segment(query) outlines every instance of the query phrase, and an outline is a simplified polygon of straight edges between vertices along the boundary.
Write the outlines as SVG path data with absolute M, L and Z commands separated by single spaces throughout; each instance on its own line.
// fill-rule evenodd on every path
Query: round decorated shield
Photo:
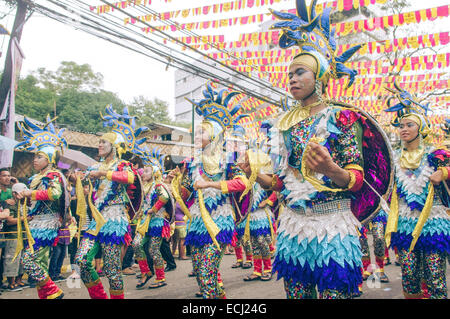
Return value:
M 170 223 L 168 224 L 173 224 L 171 223 L 175 222 L 175 206 L 176 208 L 175 200 L 173 196 L 171 191 L 167 185 L 163 183 L 159 184 L 165 189 L 169 197 L 169 199 L 167 203 L 165 204 L 165 208 L 166 212 L 169 216 L 170 217 L 166 220 Z
M 331 101 L 332 104 L 343 108 L 357 111 L 359 119 L 358 120 L 363 130 L 362 135 L 362 150 L 364 163 L 363 167 L 364 171 L 364 181 L 360 190 L 352 194 L 351 209 L 356 218 L 363 224 L 370 222 L 377 214 L 381 207 L 381 202 L 387 200 L 392 190 L 394 178 L 394 171 L 393 152 L 388 137 L 379 124 L 370 114 L 357 107 L 341 102 Z
M 134 183 L 128 186 L 126 192 L 129 199 L 129 203 L 127 205 L 127 211 L 130 220 L 133 220 L 135 216 L 142 208 L 144 197 L 143 184 L 141 178 L 139 174 L 135 173 Z
M 245 220 L 250 211 L 250 209 L 251 193 L 246 194 L 240 203 L 239 200 L 242 193 L 241 192 L 237 193 L 232 193 L 230 194 L 231 198 L 231 204 L 234 212 L 235 220 L 235 225 L 239 225 L 241 222 Z

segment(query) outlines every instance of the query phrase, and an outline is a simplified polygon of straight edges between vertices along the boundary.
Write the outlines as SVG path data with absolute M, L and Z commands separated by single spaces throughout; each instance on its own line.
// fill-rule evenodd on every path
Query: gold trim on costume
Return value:
M 46 297 L 46 299 L 55 299 L 60 296 L 63 292 L 60 288 L 58 291 L 58 292 L 55 293 Z

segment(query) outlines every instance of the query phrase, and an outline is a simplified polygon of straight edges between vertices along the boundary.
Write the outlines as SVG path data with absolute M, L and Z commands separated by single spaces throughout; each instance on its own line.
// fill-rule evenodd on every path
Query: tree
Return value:
M 55 72 L 46 70 L 45 68 L 40 68 L 36 71 L 32 73 L 45 88 L 52 90 L 58 94 L 65 89 L 74 89 L 79 91 L 94 92 L 98 92 L 103 84 L 103 75 L 99 73 L 95 73 L 89 64 L 79 65 L 71 61 L 62 61 L 60 66 Z
M 160 100 L 156 98 L 152 101 L 149 100 L 142 96 L 139 96 L 134 98 L 132 102 L 129 106 L 129 109 L 132 114 L 136 114 L 138 117 L 137 124 L 143 126 L 147 125 L 151 123 L 161 123 L 168 124 L 172 123 L 168 111 L 168 106 L 167 102 Z
M 19 80 L 15 103 L 16 113 L 27 116 L 40 121 L 44 121 L 47 114 L 54 115 L 54 103 L 56 100 L 56 94 L 51 90 L 38 87 L 39 82 L 33 75 L 29 75 L 24 79 Z

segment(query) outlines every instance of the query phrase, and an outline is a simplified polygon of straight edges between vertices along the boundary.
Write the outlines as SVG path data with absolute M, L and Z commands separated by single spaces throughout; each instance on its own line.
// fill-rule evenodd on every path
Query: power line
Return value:
M 49 0 L 49 2 L 61 8 L 65 11 L 74 14 L 78 19 L 66 15 L 39 4 L 34 5 L 43 14 L 62 23 L 72 26 L 90 34 L 139 53 L 143 54 L 160 62 L 186 71 L 192 69 L 188 73 L 194 74 L 206 79 L 215 79 L 222 83 L 227 83 L 229 87 L 237 87 L 248 95 L 256 98 L 271 104 L 276 104 L 279 102 L 257 93 L 218 74 L 198 67 L 191 63 L 186 61 L 186 58 L 195 59 L 186 54 L 169 47 L 143 35 L 124 27 L 124 26 L 109 20 L 105 21 L 106 18 L 99 18 L 105 22 L 111 26 L 109 27 L 98 21 L 99 17 L 95 16 L 91 18 L 83 14 L 83 9 L 75 8 L 68 4 L 63 4 L 61 0 L 59 3 Z M 138 36 L 159 46 L 163 47 L 166 51 L 158 49 L 135 38 L 123 33 L 124 31 Z M 239 73 L 228 66 L 227 70 L 217 70 L 223 73 L 234 76 Z M 267 89 L 268 87 L 264 85 L 252 83 L 254 79 L 248 77 L 244 79 L 251 84 L 260 88 Z M 118 42 L 117 37 L 121 40 L 125 40 L 139 46 L 138 48 Z M 142 48 L 149 51 L 158 56 L 156 57 L 142 51 Z M 194 61 L 205 65 L 209 68 L 213 67 L 200 60 Z M 172 55 L 172 51 L 182 55 L 182 58 Z M 275 92 L 280 96 L 285 93 Z M 85 13 L 92 16 L 92 12 Z M 163 56 L 167 61 L 161 59 Z M 75 2 L 79 4 L 80 0 Z

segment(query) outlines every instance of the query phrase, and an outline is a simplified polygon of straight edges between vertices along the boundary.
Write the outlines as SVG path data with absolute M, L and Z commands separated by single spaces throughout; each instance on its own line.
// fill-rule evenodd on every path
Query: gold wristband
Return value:
M 110 182 L 112 179 L 113 171 L 109 170 L 110 171 L 107 171 L 106 177 Z
M 443 179 L 444 181 L 448 180 L 448 171 L 446 167 L 440 167 L 437 169 L 441 170 L 441 171 L 443 175 Z
M 348 182 L 347 190 L 349 190 L 353 188 L 356 182 L 356 177 L 355 173 L 352 173 L 354 172 L 348 170 L 347 172 L 349 173 L 350 179 L 349 184 Z
M 271 190 L 275 190 L 274 189 L 278 181 L 277 175 L 274 174 L 272 177 Z
M 228 194 L 229 192 L 228 185 L 226 181 L 221 181 L 220 184 L 222 193 L 224 194 Z

